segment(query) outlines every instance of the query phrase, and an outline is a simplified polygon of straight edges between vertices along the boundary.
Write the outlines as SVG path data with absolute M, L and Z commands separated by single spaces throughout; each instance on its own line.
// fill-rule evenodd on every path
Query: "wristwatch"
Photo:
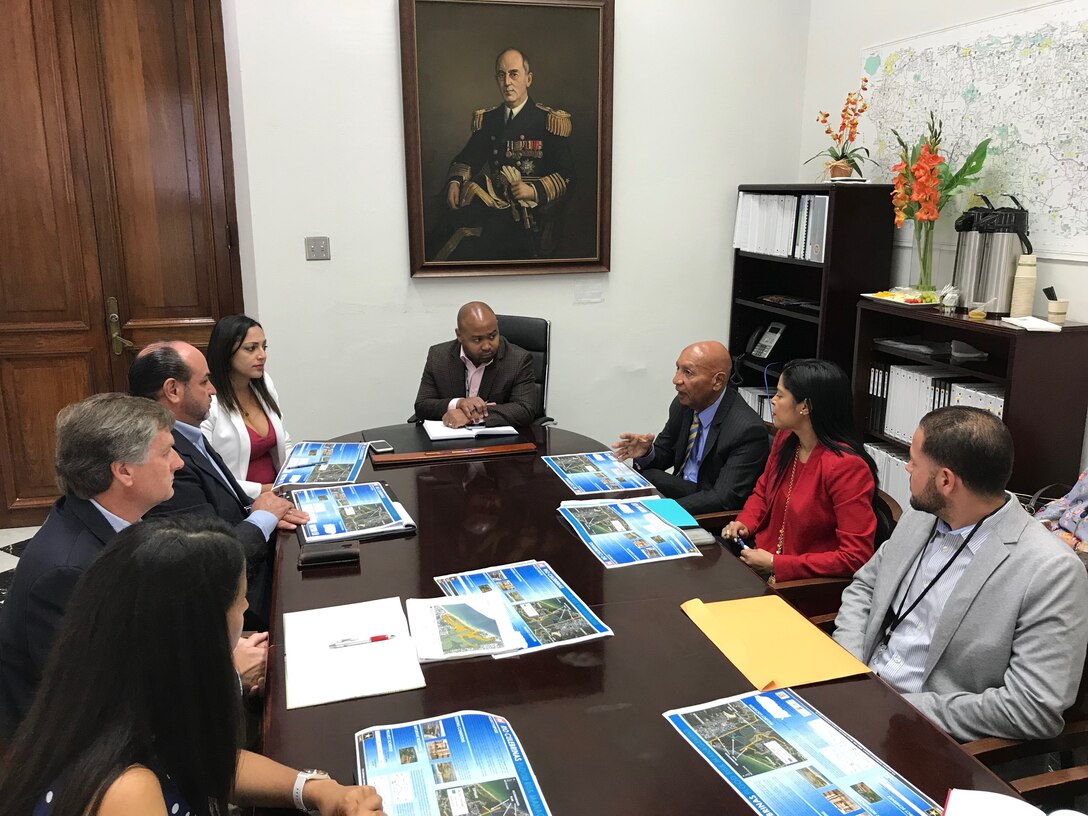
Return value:
M 304 769 L 299 772 L 294 783 L 292 794 L 293 802 L 296 809 L 303 812 L 309 812 L 309 809 L 304 802 L 302 794 L 305 783 L 311 779 L 331 779 L 330 775 L 324 771 L 316 769 Z

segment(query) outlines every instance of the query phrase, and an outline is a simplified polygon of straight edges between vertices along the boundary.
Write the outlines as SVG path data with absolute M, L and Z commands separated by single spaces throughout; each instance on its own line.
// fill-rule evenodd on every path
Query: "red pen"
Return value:
M 341 648 L 385 641 L 392 639 L 397 636 L 390 634 L 385 634 L 362 638 L 345 638 L 329 644 L 329 648 Z

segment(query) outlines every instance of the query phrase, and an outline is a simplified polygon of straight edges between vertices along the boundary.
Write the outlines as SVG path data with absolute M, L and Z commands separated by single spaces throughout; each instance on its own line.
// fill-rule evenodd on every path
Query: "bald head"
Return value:
M 139 352 L 129 371 L 129 390 L 132 395 L 145 397 L 160 402 L 181 422 L 196 426 L 207 417 L 215 390 L 210 380 L 207 362 L 203 354 L 191 344 L 180 341 L 161 341 L 149 345 Z
M 477 366 L 488 363 L 495 358 L 500 341 L 496 315 L 485 302 L 470 302 L 461 307 L 457 315 L 457 327 L 455 333 L 463 348 L 466 356 Z
M 725 346 L 717 341 L 701 341 L 690 345 L 682 351 L 676 362 L 676 372 L 673 382 L 680 403 L 697 411 L 701 411 L 713 404 L 724 390 L 732 369 L 731 357 Z

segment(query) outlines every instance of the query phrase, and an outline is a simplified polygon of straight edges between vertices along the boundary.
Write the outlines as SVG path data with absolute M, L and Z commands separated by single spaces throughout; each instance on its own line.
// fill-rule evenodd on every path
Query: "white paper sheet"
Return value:
M 526 648 L 526 642 L 514 629 L 501 596 L 496 593 L 487 593 L 467 596 L 405 600 L 410 627 L 420 661 L 448 660 L 466 657 L 489 656 Z
M 424 687 L 425 683 L 399 597 L 283 614 L 283 635 L 287 710 L 337 701 Z

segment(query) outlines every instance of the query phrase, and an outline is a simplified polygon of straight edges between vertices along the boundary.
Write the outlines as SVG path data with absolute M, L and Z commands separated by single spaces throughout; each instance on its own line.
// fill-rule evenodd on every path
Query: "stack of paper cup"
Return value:
M 1013 285 L 1010 309 L 1010 317 L 1022 317 L 1032 315 L 1037 277 L 1036 256 L 1029 254 L 1019 256 Z
M 1047 300 L 1048 312 L 1048 321 L 1057 325 L 1063 325 L 1066 319 L 1068 307 L 1068 299 Z

